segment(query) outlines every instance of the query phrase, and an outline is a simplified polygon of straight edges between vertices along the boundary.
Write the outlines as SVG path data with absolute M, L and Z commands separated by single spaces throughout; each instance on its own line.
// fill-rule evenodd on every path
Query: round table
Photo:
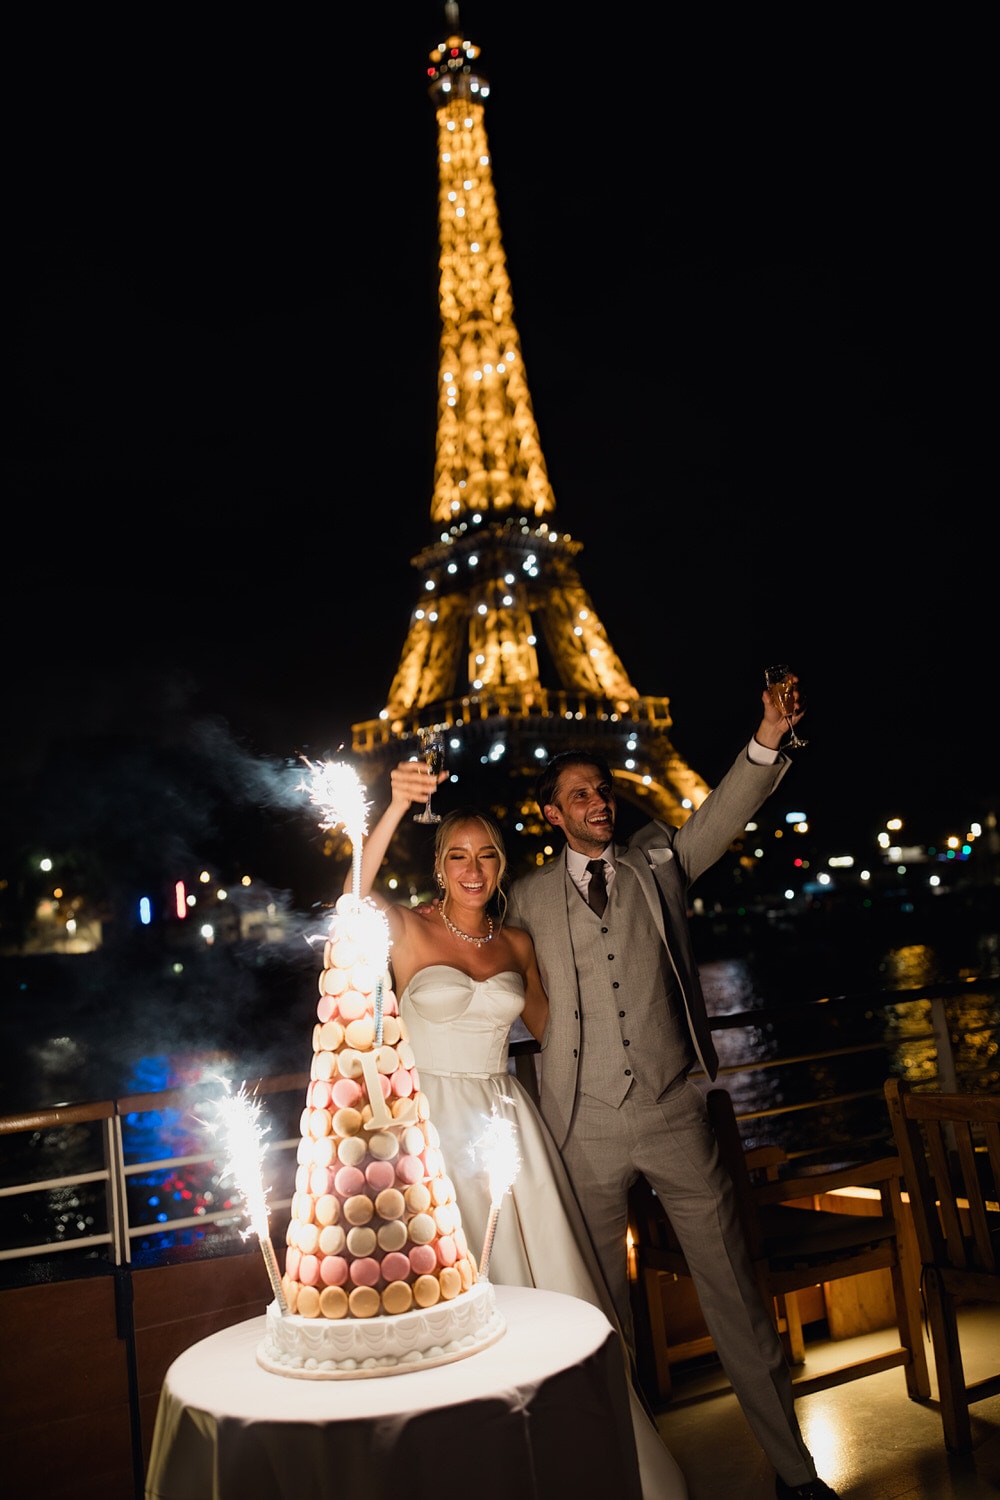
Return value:
M 168 1369 L 160 1396 L 145 1492 L 147 1500 L 405 1500 L 440 1500 L 452 1494 L 474 1500 L 545 1500 L 566 1493 L 581 1500 L 600 1495 L 639 1500 L 640 1484 L 620 1340 L 600 1310 L 578 1299 L 539 1290 L 497 1286 L 494 1291 L 508 1330 L 496 1344 L 471 1356 L 429 1370 L 358 1380 L 306 1380 L 269 1373 L 255 1362 L 265 1322 L 262 1317 L 222 1330 L 187 1349 Z

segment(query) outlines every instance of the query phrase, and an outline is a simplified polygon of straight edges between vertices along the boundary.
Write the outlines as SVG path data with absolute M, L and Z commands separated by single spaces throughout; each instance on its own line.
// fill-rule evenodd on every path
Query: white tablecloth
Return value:
M 168 1369 L 160 1397 L 146 1486 L 146 1500 L 453 1500 L 550 1500 L 565 1494 L 576 1500 L 613 1496 L 615 1500 L 638 1500 L 641 1491 L 619 1339 L 598 1309 L 574 1298 L 537 1290 L 497 1286 L 496 1297 L 508 1329 L 495 1346 L 431 1370 L 375 1378 L 312 1381 L 268 1373 L 255 1363 L 265 1319 L 257 1318 L 214 1334 L 186 1350 Z

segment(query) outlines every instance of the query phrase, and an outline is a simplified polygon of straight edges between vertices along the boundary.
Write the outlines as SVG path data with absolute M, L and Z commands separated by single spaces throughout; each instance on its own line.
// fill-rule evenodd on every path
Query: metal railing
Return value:
M 89 1187 L 103 1189 L 105 1227 L 92 1233 L 60 1234 L 55 1224 L 55 1237 L 9 1244 L 9 1223 L 0 1234 L 0 1261 L 30 1260 L 66 1252 L 105 1251 L 109 1263 L 119 1266 L 132 1264 L 136 1240 L 171 1237 L 192 1230 L 203 1236 L 219 1228 L 241 1235 L 246 1229 L 244 1209 L 236 1186 L 219 1194 L 225 1200 L 219 1208 L 201 1207 L 197 1213 L 161 1213 L 149 1218 L 130 1208 L 129 1185 L 199 1167 L 211 1168 L 212 1181 L 222 1189 L 229 1172 L 225 1142 L 210 1144 L 212 1131 L 203 1114 L 221 1095 L 218 1080 L 178 1089 L 91 1104 L 60 1107 L 0 1118 L 0 1137 L 7 1145 L 16 1137 L 39 1139 L 43 1132 L 64 1132 L 74 1127 L 97 1125 L 100 1163 L 91 1169 L 56 1175 L 32 1176 L 0 1184 L 0 1205 L 38 1193 L 64 1196 Z M 208 1148 L 202 1151 L 135 1156 L 129 1151 L 129 1121 L 143 1115 L 161 1115 L 174 1112 L 187 1130 L 202 1131 Z M 270 1100 L 287 1093 L 303 1098 L 310 1075 L 306 1072 L 259 1079 L 253 1089 L 254 1097 Z M 300 1143 L 298 1134 L 266 1142 L 269 1165 L 279 1155 L 295 1151 Z M 268 1210 L 275 1216 L 289 1209 L 291 1198 L 268 1198 Z M 4 1175 L 16 1175 L 17 1168 L 5 1150 L 8 1166 Z M 87 1210 L 96 1211 L 97 1201 L 92 1197 Z
M 551 690 L 534 685 L 483 689 L 430 706 L 426 709 L 358 723 L 352 727 L 352 749 L 364 753 L 412 736 L 432 718 L 453 727 L 472 727 L 478 723 L 502 718 L 517 720 L 587 721 L 592 733 L 601 725 L 617 732 L 623 723 L 636 723 L 665 733 L 672 725 L 669 698 L 650 696 L 614 699 L 600 697 L 582 690 Z

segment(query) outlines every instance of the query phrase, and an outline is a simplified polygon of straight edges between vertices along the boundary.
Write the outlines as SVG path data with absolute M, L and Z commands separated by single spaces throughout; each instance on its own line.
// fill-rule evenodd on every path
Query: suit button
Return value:
M 575 1059 L 578 1055 L 577 1049 L 573 1049 L 573 1055 Z
M 618 1012 L 619 1018 L 624 1018 L 625 1014 L 626 1013 L 622 1010 Z
M 602 934 L 606 935 L 608 931 L 607 927 L 602 927 L 601 932 L 602 930 Z
M 624 1070 L 624 1075 L 627 1077 L 632 1077 L 631 1069 Z
M 613 981 L 613 988 L 617 990 L 620 986 L 619 982 L 617 981 Z
M 626 1048 L 627 1047 L 631 1044 L 629 1039 L 625 1039 L 623 1040 L 623 1044 Z
M 607 957 L 609 961 L 613 961 L 615 956 L 613 953 L 608 953 Z

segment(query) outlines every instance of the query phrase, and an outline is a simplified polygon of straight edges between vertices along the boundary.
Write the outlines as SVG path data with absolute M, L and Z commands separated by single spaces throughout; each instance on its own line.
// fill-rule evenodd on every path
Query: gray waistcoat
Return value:
M 634 1085 L 649 1097 L 658 1098 L 695 1060 L 669 960 L 632 871 L 619 864 L 603 918 L 598 918 L 566 875 L 567 900 L 581 1004 L 582 1040 L 579 1074 L 579 1092 L 616 1107 Z

